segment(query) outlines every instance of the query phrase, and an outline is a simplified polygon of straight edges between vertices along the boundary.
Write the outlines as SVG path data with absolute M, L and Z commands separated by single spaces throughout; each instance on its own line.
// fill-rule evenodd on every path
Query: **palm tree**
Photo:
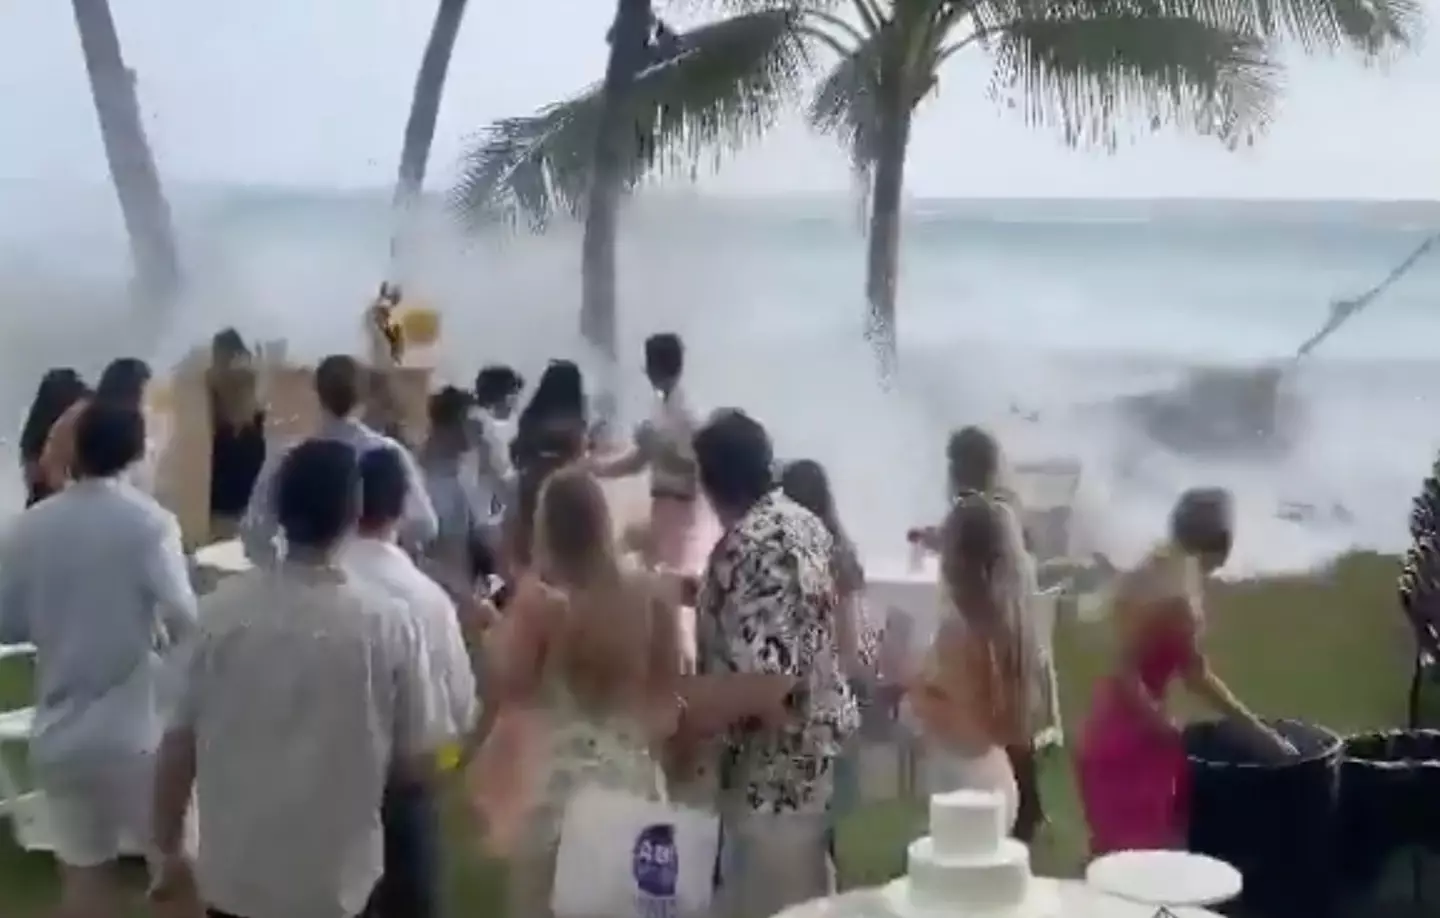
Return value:
M 1289 0 L 1231 3 L 1204 0 L 846 0 L 854 15 L 841 19 L 826 5 L 809 7 L 803 21 L 811 37 L 834 53 L 837 60 L 816 91 L 807 113 L 813 126 L 842 140 L 868 199 L 867 330 L 887 379 L 896 362 L 896 305 L 904 167 L 913 120 L 919 104 L 937 89 L 942 66 L 954 55 L 971 49 L 988 52 L 994 63 L 990 94 L 1032 123 L 1059 126 L 1067 143 L 1115 148 L 1126 116 L 1137 116 L 1152 126 L 1174 122 L 1233 145 L 1250 142 L 1268 123 L 1279 69 L 1273 54 L 1279 40 L 1294 39 L 1305 51 L 1354 48 L 1368 58 L 1411 40 L 1418 12 L 1411 0 Z
M 136 292 L 150 319 L 160 318 L 176 302 L 181 278 L 178 251 L 169 207 L 145 133 L 137 97 L 135 75 L 124 62 L 114 21 L 106 0 L 73 0 L 73 9 L 112 181 L 116 190 L 130 244 L 136 273 Z
M 1040 0 L 721 0 L 735 15 L 684 37 L 763 26 L 727 60 L 680 51 L 640 74 L 631 90 L 626 118 L 646 142 L 633 148 L 624 183 L 631 188 L 654 166 L 690 165 L 710 141 L 745 141 L 769 125 L 797 86 L 797 72 L 819 52 L 836 58 L 807 107 L 811 124 L 844 140 L 868 200 L 867 330 L 886 380 L 896 365 L 895 317 L 905 159 L 915 112 L 938 85 L 941 66 L 958 52 L 987 51 L 995 63 L 989 93 L 1034 124 L 1059 126 L 1067 143 L 1115 148 L 1127 124 L 1180 125 L 1235 145 L 1249 142 L 1268 125 L 1281 71 L 1275 53 L 1281 40 L 1293 40 L 1306 52 L 1350 48 L 1369 58 L 1410 42 L 1420 19 L 1416 0 Z M 556 209 L 572 206 L 594 172 L 578 119 L 596 111 L 593 92 L 533 116 L 499 122 L 471 157 L 455 201 L 469 218 L 522 212 L 540 229 Z M 717 129 L 714 112 L 740 112 L 745 130 Z
M 410 217 L 421 195 L 449 66 L 467 5 L 467 0 L 440 0 L 432 28 L 416 78 L 409 115 L 406 124 L 393 202 L 396 220 L 391 249 L 392 262 L 398 260 Z
M 580 322 L 583 336 L 598 349 L 608 366 L 613 367 L 618 358 L 616 299 L 616 234 L 619 206 L 624 188 L 626 159 L 631 155 L 623 115 L 625 98 L 636 75 L 649 63 L 653 16 L 650 0 L 617 0 L 616 14 L 608 37 L 610 50 L 600 94 L 601 99 L 596 128 L 582 246 L 582 283 Z M 607 404 L 600 409 L 607 416 L 614 406 Z M 613 395 L 609 385 L 604 387 L 606 399 Z
M 604 80 L 567 101 L 551 105 L 534 115 L 504 119 L 488 127 L 468 159 L 451 203 L 471 227 L 526 223 L 539 232 L 559 213 L 584 220 L 581 332 L 613 364 L 616 351 L 616 225 L 621 199 L 651 171 L 690 170 L 701 152 L 733 148 L 768 129 L 784 100 L 791 97 L 805 74 L 803 41 L 794 27 L 794 11 L 784 7 L 762 9 L 675 34 L 653 15 L 649 0 L 619 0 L 610 36 L 611 49 Z

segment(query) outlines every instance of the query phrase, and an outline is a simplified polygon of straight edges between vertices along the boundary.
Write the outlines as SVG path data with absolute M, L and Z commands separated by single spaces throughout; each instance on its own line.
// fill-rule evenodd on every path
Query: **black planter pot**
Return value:
M 1345 739 L 1342 757 L 1338 850 L 1340 872 L 1351 892 L 1362 894 L 1371 890 L 1389 857 L 1403 846 L 1416 845 L 1440 849 L 1440 730 L 1413 730 L 1358 734 Z
M 1219 858 L 1241 870 L 1244 881 L 1241 903 L 1248 913 L 1283 918 L 1310 918 L 1330 912 L 1336 891 L 1333 882 L 1341 744 L 1339 737 L 1323 728 L 1294 721 L 1275 721 L 1269 724 L 1294 744 L 1301 754 L 1278 761 L 1263 759 L 1244 726 L 1226 722 L 1208 722 L 1190 726 L 1185 733 L 1191 778 L 1189 849 Z

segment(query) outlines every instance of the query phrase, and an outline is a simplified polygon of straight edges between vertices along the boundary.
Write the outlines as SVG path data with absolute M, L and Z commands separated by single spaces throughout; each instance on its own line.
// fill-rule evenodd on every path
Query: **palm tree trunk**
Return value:
M 421 194 L 450 63 L 468 0 L 440 0 L 430 35 L 415 82 L 411 106 L 405 129 L 398 174 L 393 201 L 396 222 L 391 246 L 392 272 L 398 270 L 404 239 L 410 228 L 410 221 Z
M 882 115 L 877 158 L 873 176 L 867 266 L 867 296 L 868 304 L 866 336 L 875 350 L 882 381 L 889 384 L 898 365 L 896 313 L 903 183 L 911 121 L 911 110 L 902 104 L 892 106 L 892 112 Z
M 618 213 L 624 190 L 626 157 L 632 141 L 626 134 L 632 127 L 625 116 L 625 95 L 633 78 L 643 68 L 651 23 L 651 0 L 617 0 L 616 14 L 610 35 L 610 52 L 603 84 L 603 106 L 596 138 L 592 184 L 589 190 L 582 246 L 582 293 L 580 323 L 582 335 L 599 351 L 612 376 L 618 356 L 618 327 L 616 281 L 616 245 Z M 602 386 L 600 410 L 603 419 L 613 412 L 613 385 Z
M 180 285 L 180 266 L 171 213 L 145 133 L 136 94 L 134 73 L 126 67 L 108 0 L 73 0 L 73 9 L 111 177 L 117 193 L 134 260 L 138 293 L 150 319 L 159 318 L 174 306 Z

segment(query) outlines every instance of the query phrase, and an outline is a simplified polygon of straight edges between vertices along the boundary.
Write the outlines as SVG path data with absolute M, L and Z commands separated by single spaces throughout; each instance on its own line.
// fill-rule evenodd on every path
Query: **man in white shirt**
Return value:
M 354 527 L 360 490 L 356 449 L 336 440 L 311 440 L 298 445 L 282 460 L 275 479 L 275 513 L 288 546 L 283 561 L 230 578 L 201 602 L 200 626 L 174 720 L 161 744 L 156 785 L 155 843 L 162 856 L 153 894 L 158 901 L 184 899 L 192 890 L 214 915 L 241 918 L 354 918 L 365 910 L 383 867 L 382 796 L 389 778 L 429 768 L 433 729 L 429 721 L 428 665 L 417 621 L 395 599 L 349 577 L 338 564 L 337 554 Z M 204 822 L 194 880 L 178 843 L 193 789 Z
M 510 458 L 511 420 L 524 385 L 524 379 L 509 366 L 495 365 L 483 368 L 477 376 L 474 388 L 475 404 L 469 416 L 475 458 L 477 495 L 486 523 L 491 529 L 491 549 L 498 550 L 499 527 L 505 508 L 511 501 L 515 486 L 515 474 Z
M 332 355 L 321 361 L 315 372 L 315 391 L 320 404 L 322 419 L 315 438 L 346 443 L 361 455 L 373 449 L 391 449 L 400 454 L 412 483 L 402 539 L 408 549 L 422 550 L 437 536 L 438 518 L 422 483 L 423 476 L 413 455 L 405 445 L 369 427 L 358 419 L 366 384 L 365 369 L 356 359 L 347 355 Z M 273 564 L 279 556 L 273 489 L 273 478 L 278 463 L 266 462 L 256 481 L 249 505 L 240 526 L 240 537 L 247 557 L 252 563 L 263 566 Z
M 629 529 L 626 540 L 643 548 L 642 555 L 648 563 L 677 570 L 691 566 L 698 515 L 699 482 L 692 440 L 698 425 L 681 387 L 684 364 L 684 342 L 673 332 L 651 335 L 644 343 L 646 377 L 654 388 L 655 398 L 650 418 L 637 429 L 633 446 L 621 455 L 593 462 L 593 473 L 602 478 L 628 477 L 650 469 L 651 514 L 647 524 Z
M 148 841 L 154 754 L 161 739 L 166 688 L 164 651 L 187 638 L 195 629 L 196 606 L 175 516 L 125 480 L 125 471 L 144 454 L 146 433 L 139 409 L 96 401 L 77 416 L 73 484 L 20 514 L 0 559 L 0 643 L 35 643 L 37 702 L 30 751 L 37 782 L 46 795 L 56 852 L 64 876 L 63 907 L 67 916 L 107 918 L 126 910 L 113 866 L 121 854 L 141 852 Z
M 399 601 L 416 628 L 430 673 L 425 696 L 427 731 L 425 748 L 437 753 L 461 740 L 473 727 L 477 711 L 476 683 L 454 603 L 440 586 L 421 571 L 396 542 L 396 534 L 402 519 L 409 485 L 403 464 L 392 450 L 373 450 L 360 458 L 362 506 L 356 534 L 340 553 L 341 566 L 353 580 Z M 386 788 L 382 813 L 385 836 L 384 872 L 372 903 L 372 918 L 432 918 L 439 914 L 440 844 L 439 806 L 431 769 L 414 775 L 392 775 Z

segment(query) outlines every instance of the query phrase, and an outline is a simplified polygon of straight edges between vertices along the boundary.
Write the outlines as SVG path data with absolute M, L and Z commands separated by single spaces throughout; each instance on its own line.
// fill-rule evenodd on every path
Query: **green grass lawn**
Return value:
M 1320 723 L 1341 733 L 1402 724 L 1412 657 L 1410 633 L 1395 603 L 1395 559 L 1354 554 L 1326 573 L 1305 578 L 1263 580 L 1222 588 L 1211 599 L 1206 640 L 1215 668 L 1250 705 L 1265 715 L 1294 717 Z M 922 831 L 923 811 L 912 805 L 896 803 L 872 806 L 849 819 L 841 831 L 841 871 L 847 885 L 868 885 L 891 878 L 903 870 L 904 844 Z M 1047 759 L 1043 777 L 1045 801 L 1052 825 L 1033 853 L 1038 873 L 1073 876 L 1084 861 L 1085 834 L 1066 753 L 1054 752 Z M 463 808 L 458 803 L 451 808 L 447 885 L 451 915 L 498 915 L 504 870 L 480 857 Z M 1105 626 L 1063 622 L 1056 640 L 1065 720 L 1073 736 L 1088 706 L 1091 688 L 1106 663 L 1108 632 Z M 0 832 L 0 914 L 7 918 L 38 918 L 56 899 L 56 875 L 49 857 L 22 854 Z M 23 664 L 0 669 L 0 703 L 16 703 L 29 697 L 29 673 Z

